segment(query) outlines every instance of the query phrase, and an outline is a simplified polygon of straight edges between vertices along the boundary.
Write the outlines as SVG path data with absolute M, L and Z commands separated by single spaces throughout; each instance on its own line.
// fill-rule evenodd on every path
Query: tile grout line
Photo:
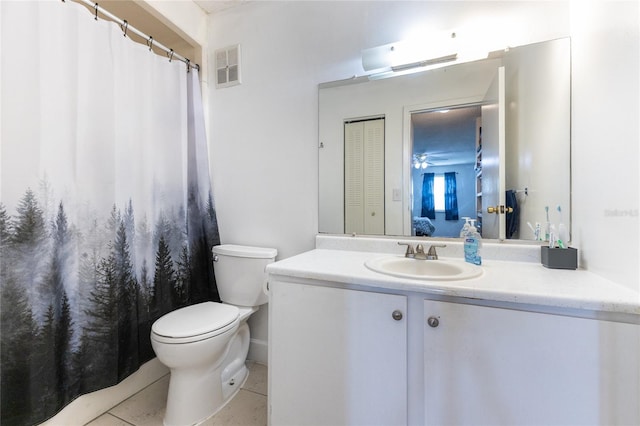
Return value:
M 97 420 L 97 419 L 106 415 L 112 417 L 113 417 L 123 422 L 127 425 L 132 426 L 136 426 L 136 425 L 125 420 L 115 415 L 108 411 L 107 411 L 89 422 L 84 425 L 85 426 Z
M 148 388 L 162 380 L 171 373 L 167 373 L 138 391 L 131 395 L 126 399 L 111 407 L 106 411 L 94 419 L 87 423 L 88 424 L 94 421 L 98 418 L 106 414 L 110 415 L 123 421 L 128 425 L 137 426 L 111 413 L 110 411 L 124 403 L 130 399 L 143 392 Z
M 107 414 L 116 418 L 119 420 L 123 421 L 125 424 L 133 426 L 137 426 L 135 424 L 131 423 L 128 421 L 124 419 L 123 419 L 116 415 L 109 412 Z
M 166 378 L 171 373 L 167 373 L 161 377 L 151 383 L 133 394 L 128 398 L 112 407 L 100 416 L 98 418 L 106 414 L 123 422 L 128 426 L 136 426 L 135 424 L 128 421 L 111 412 L 115 408 L 124 403 L 130 399 L 143 392 L 153 385 Z M 268 397 L 268 395 L 257 390 L 252 389 L 243 387 L 239 390 L 244 390 L 259 396 Z M 93 419 L 93 421 L 97 419 Z
M 253 393 L 257 395 L 266 396 L 264 397 L 268 396 L 268 395 L 255 390 L 250 389 L 246 388 L 241 388 L 241 390 L 244 390 Z
M 148 385 L 129 396 L 128 398 L 124 400 L 112 407 L 106 412 L 108 412 L 122 404 L 138 395 L 165 378 L 166 377 L 170 375 L 170 373 L 166 373 L 166 374 L 162 376 Z

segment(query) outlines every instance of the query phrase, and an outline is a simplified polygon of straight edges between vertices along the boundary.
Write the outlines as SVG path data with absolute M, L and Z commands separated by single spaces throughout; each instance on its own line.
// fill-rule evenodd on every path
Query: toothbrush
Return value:
M 549 210 L 549 206 L 545 206 L 546 218 L 545 237 L 545 241 L 549 241 L 550 239 L 550 227 Z
M 557 206 L 557 210 L 559 213 L 560 219 L 560 223 L 563 223 L 562 213 L 561 206 L 559 205 Z
M 557 211 L 559 212 L 560 218 L 560 222 L 558 228 L 558 239 L 560 243 L 561 248 L 565 248 L 563 243 L 567 242 L 568 240 L 567 230 L 564 224 L 561 206 L 559 204 L 557 207 Z

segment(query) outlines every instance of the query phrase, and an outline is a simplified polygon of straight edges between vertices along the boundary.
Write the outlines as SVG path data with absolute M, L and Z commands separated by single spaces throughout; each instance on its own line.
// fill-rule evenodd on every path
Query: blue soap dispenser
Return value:
M 465 261 L 473 264 L 480 265 L 481 261 L 480 248 L 481 250 L 482 239 L 480 234 L 475 227 L 475 220 L 470 220 L 471 223 L 464 238 L 464 251 Z

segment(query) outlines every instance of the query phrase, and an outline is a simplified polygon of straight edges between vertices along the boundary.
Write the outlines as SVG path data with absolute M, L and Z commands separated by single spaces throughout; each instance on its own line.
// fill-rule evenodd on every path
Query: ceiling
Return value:
M 149 6 L 145 6 L 145 2 L 134 0 L 99 0 L 99 6 L 122 20 L 126 20 L 128 24 L 145 34 L 152 37 L 155 44 L 160 43 L 183 57 L 191 60 L 197 64 L 202 62 L 204 52 L 181 34 L 179 30 L 172 28 L 155 15 Z M 191 0 L 200 7 L 208 14 L 215 14 L 239 6 L 255 2 L 255 0 Z M 148 41 L 129 31 L 126 36 L 134 41 L 146 45 Z M 94 14 L 94 8 L 78 0 L 72 0 L 87 8 L 89 13 Z M 152 43 L 152 48 L 154 52 L 160 55 L 168 54 Z M 101 13 L 100 18 L 110 20 L 108 16 Z
M 237 6 L 243 4 L 251 2 L 251 0 L 192 0 L 209 14 L 214 14 Z
M 174 31 L 146 10 L 137 2 L 133 1 L 111 0 L 99 0 L 99 6 L 121 19 L 126 20 L 128 24 L 145 34 L 153 37 L 153 39 L 186 58 L 197 60 L 196 53 L 193 46 L 191 45 Z M 130 32 L 126 35 L 133 40 L 144 45 L 147 41 Z M 95 13 L 93 9 L 83 3 L 79 3 L 87 8 L 90 13 Z M 100 15 L 101 18 L 108 20 L 108 16 Z M 164 52 L 158 51 L 155 53 L 164 54 Z
M 475 164 L 475 136 L 469 138 L 461 135 L 467 135 L 469 127 L 475 128 L 475 119 L 481 115 L 480 105 L 451 109 L 444 113 L 437 111 L 430 111 L 415 113 L 411 115 L 413 138 L 413 153 L 425 153 L 431 156 L 429 161 L 435 166 L 440 166 L 460 164 Z

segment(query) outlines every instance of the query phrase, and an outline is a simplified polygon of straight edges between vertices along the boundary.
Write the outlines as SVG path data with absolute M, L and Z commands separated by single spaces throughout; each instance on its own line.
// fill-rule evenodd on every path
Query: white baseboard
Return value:
M 247 359 L 266 365 L 268 364 L 268 346 L 267 341 L 263 340 L 255 339 L 250 339 L 250 344 Z
M 120 403 L 164 376 L 169 373 L 169 369 L 155 358 L 140 366 L 138 371 L 129 376 L 120 383 L 111 387 L 80 396 L 60 411 L 57 415 L 41 424 L 41 426 L 58 426 L 81 425 L 85 424 L 105 413 Z

